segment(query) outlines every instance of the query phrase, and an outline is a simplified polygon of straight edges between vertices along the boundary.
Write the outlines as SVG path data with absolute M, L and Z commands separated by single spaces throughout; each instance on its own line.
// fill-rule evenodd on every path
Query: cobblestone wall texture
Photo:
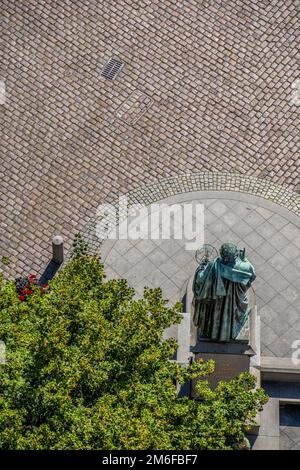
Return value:
M 299 0 L 115 0 L 1 0 L 2 30 L 2 54 L 0 77 L 6 83 L 6 102 L 0 105 L 2 126 L 0 179 L 1 203 L 0 251 L 11 259 L 10 272 L 39 271 L 48 262 L 50 241 L 53 234 L 60 233 L 66 238 L 68 248 L 72 236 L 90 220 L 100 202 L 113 200 L 120 194 L 161 179 L 192 172 L 218 172 L 252 176 L 300 192 L 299 152 L 300 146 L 300 128 L 295 81 L 300 78 L 300 31 L 299 27 L 300 5 Z M 148 95 L 154 102 L 133 125 L 122 115 L 118 117 L 115 111 L 137 90 Z M 125 63 L 116 80 L 110 81 L 101 76 L 102 67 L 112 55 Z

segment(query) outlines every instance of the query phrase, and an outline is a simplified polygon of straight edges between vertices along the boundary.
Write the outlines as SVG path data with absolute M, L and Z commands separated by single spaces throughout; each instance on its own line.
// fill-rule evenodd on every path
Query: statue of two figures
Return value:
M 208 339 L 215 341 L 231 341 L 237 339 L 248 318 L 251 308 L 249 302 L 248 292 L 250 287 L 256 276 L 254 268 L 245 256 L 245 250 L 239 250 L 235 244 L 230 243 L 226 243 L 221 246 L 219 253 L 219 257 L 216 249 L 209 245 L 204 245 L 203 248 L 197 251 L 196 256 L 199 265 L 195 273 L 193 284 L 194 304 L 194 323 L 198 330 L 198 340 Z

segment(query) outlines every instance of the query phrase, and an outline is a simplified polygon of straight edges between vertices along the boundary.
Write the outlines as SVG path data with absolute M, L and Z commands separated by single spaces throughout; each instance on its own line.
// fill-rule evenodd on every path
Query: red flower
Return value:
M 45 288 L 43 289 L 47 288 L 47 284 L 45 282 L 43 285 L 42 283 L 42 288 Z
M 25 300 L 25 296 L 24 295 L 20 295 L 19 298 L 20 301 L 24 301 Z
M 37 276 L 33 274 L 28 277 L 28 279 L 31 281 L 29 282 L 34 282 L 36 277 Z
M 31 295 L 32 293 L 32 291 L 27 289 L 28 290 L 23 290 L 22 293 L 26 295 Z

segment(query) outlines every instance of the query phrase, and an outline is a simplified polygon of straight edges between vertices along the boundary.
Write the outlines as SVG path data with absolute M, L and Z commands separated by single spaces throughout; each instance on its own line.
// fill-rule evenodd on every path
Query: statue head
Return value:
M 239 251 L 236 245 L 232 243 L 223 243 L 220 249 L 220 254 L 222 261 L 222 263 L 227 264 L 234 264 L 238 256 Z

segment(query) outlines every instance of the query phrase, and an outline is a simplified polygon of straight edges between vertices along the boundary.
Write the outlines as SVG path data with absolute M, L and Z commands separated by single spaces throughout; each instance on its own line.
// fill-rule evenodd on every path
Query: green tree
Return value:
M 105 280 L 102 265 L 97 257 L 77 254 L 51 282 L 46 290 L 32 285 L 33 293 L 21 302 L 16 292 L 14 283 L 2 281 L 0 289 L 0 339 L 6 343 L 7 363 L 0 365 L 0 449 L 231 449 L 243 442 L 246 425 L 254 422 L 255 415 L 266 399 L 263 390 L 254 390 L 255 379 L 247 373 L 228 383 L 221 383 L 215 391 L 211 391 L 206 380 L 200 381 L 197 387 L 200 400 L 194 401 L 187 398 L 179 398 L 174 381 L 181 383 L 196 377 L 207 376 L 213 369 L 213 363 L 198 361 L 185 368 L 170 360 L 176 349 L 176 341 L 162 339 L 164 329 L 181 320 L 180 305 L 169 309 L 159 290 L 145 290 L 143 299 L 135 300 L 134 293 L 125 280 Z

